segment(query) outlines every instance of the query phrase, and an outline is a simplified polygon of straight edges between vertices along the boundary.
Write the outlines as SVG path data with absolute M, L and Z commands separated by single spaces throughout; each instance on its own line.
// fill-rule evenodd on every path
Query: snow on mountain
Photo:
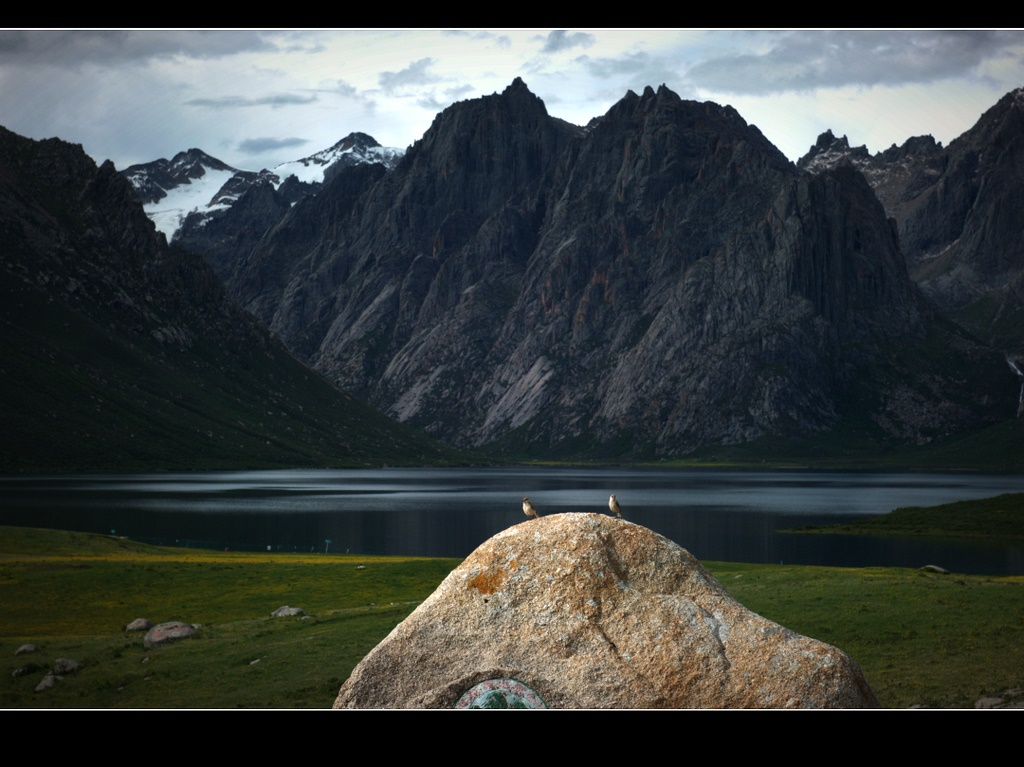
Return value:
M 291 175 L 314 193 L 342 168 L 369 163 L 383 164 L 390 171 L 405 152 L 401 149 L 380 146 L 371 136 L 361 133 L 352 133 L 331 147 L 299 160 L 283 163 L 270 170 L 255 172 L 233 168 L 197 149 L 180 152 L 171 160 L 162 159 L 149 163 L 131 166 L 123 171 L 144 204 L 145 212 L 169 241 L 175 237 L 188 217 L 197 214 L 203 218 L 196 225 L 202 226 L 209 218 L 223 213 L 249 189 L 261 183 L 269 183 L 277 190 Z
M 145 212 L 156 225 L 157 229 L 165 234 L 169 242 L 181 226 L 186 216 L 195 211 L 204 210 L 208 213 L 227 208 L 237 197 L 229 201 L 219 197 L 218 192 L 237 173 L 232 169 L 227 170 L 211 170 L 199 178 L 190 180 L 165 190 L 165 196 L 158 201 L 144 205 Z
M 323 184 L 329 177 L 329 169 L 369 163 L 380 163 L 391 170 L 404 153 L 402 149 L 380 146 L 376 140 L 366 134 L 360 133 L 353 133 L 331 147 L 299 160 L 283 163 L 274 168 L 272 172 L 280 178 L 275 187 L 290 175 L 295 175 L 300 182 Z

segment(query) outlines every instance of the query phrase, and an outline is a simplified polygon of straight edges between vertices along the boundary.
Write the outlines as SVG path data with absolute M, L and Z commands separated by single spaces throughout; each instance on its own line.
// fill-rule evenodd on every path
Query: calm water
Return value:
M 1024 490 L 1024 477 L 1004 475 L 641 469 L 378 469 L 374 470 L 303 470 L 250 472 L 122 474 L 0 478 L 0 524 L 58 528 L 116 534 L 150 542 L 243 550 L 319 551 L 463 557 L 496 532 L 523 521 L 521 498 L 528 494 L 542 514 L 583 511 L 606 512 L 608 495 L 616 491 L 626 518 L 659 532 L 702 559 L 755 562 L 782 562 L 844 566 L 888 565 L 914 567 L 934 563 L 959 572 L 1024 575 L 1024 548 L 1019 543 L 875 539 L 847 536 L 782 535 L 776 529 L 843 521 L 911 505 L 930 505 Z

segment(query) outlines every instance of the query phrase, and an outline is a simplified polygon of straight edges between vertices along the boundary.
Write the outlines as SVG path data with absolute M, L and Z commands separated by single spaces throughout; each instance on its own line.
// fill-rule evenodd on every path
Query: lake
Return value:
M 303 470 L 0 477 L 0 524 L 112 533 L 151 543 L 234 550 L 312 551 L 463 557 L 496 532 L 524 521 L 520 499 L 528 495 L 541 513 L 607 512 L 608 494 L 616 492 L 626 519 L 653 529 L 702 559 L 764 563 L 777 562 L 840 566 L 920 566 L 933 563 L 958 572 L 985 574 L 1024 574 L 1024 547 L 1019 542 L 874 538 L 852 536 L 783 534 L 777 529 L 840 522 L 912 505 L 924 506 L 1024 490 L 1024 477 L 1009 475 L 631 468 L 514 468 Z

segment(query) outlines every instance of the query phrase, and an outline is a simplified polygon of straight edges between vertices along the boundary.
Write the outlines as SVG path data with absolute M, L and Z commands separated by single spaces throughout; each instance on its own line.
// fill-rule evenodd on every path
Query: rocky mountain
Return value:
M 196 148 L 176 154 L 171 160 L 162 159 L 128 167 L 122 173 L 131 182 L 151 219 L 170 241 L 183 238 L 204 238 L 203 228 L 210 222 L 226 215 L 246 192 L 257 188 L 264 195 L 268 189 L 277 190 L 282 205 L 289 206 L 307 195 L 316 193 L 323 184 L 342 168 L 368 164 L 392 168 L 403 153 L 400 149 L 382 146 L 368 134 L 352 133 L 331 147 L 299 160 L 283 163 L 270 170 L 265 169 L 258 172 L 238 170 Z M 240 220 L 235 227 L 242 228 L 246 222 Z
M 897 220 L 901 247 L 913 278 L 930 298 L 978 335 L 1015 352 L 1024 353 L 1024 225 L 1024 183 L 1024 88 L 1009 93 L 983 115 L 973 127 L 944 148 L 929 136 L 916 137 L 871 157 L 865 148 L 850 149 L 844 137 L 838 140 L 830 133 L 823 134 L 799 164 L 812 171 L 848 162 L 863 171 L 889 214 Z
M 396 417 L 454 443 L 535 455 L 675 456 L 707 445 L 801 438 L 842 427 L 859 439 L 927 441 L 1012 413 L 1016 386 L 1004 362 L 937 317 L 908 277 L 896 232 L 863 174 L 847 166 L 804 174 L 730 107 L 682 100 L 665 87 L 629 94 L 584 130 L 549 116 L 543 103 L 518 79 L 502 93 L 455 104 L 441 113 L 390 174 L 364 167 L 342 170 L 315 197 L 296 205 L 257 238 L 249 234 L 225 274 L 230 292 L 281 336 L 291 348 L 340 385 Z
M 169 245 L 146 216 L 133 188 L 109 161 L 98 167 L 79 147 L 54 139 L 35 142 L 0 128 L 0 271 L 0 470 L 351 465 L 445 461 L 449 454 L 426 438 L 385 418 L 339 390 L 296 359 L 253 318 L 227 298 L 221 283 L 201 257 Z

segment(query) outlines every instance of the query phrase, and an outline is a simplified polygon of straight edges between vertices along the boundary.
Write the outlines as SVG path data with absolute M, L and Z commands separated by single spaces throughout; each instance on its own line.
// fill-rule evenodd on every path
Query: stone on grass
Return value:
M 137 618 L 124 627 L 124 631 L 129 632 L 147 631 L 153 627 L 153 625 L 149 620 L 142 618 Z
M 192 625 L 177 621 L 172 621 L 159 624 L 150 629 L 144 638 L 144 648 L 149 649 L 174 641 L 195 636 L 198 632 Z
M 704 567 L 683 548 L 644 527 L 602 514 L 553 514 L 513 526 L 484 543 L 453 571 L 428 599 L 362 660 L 339 691 L 335 708 L 549 707 L 562 708 L 809 708 L 878 707 L 878 702 L 855 662 L 838 649 L 770 622 L 736 602 Z
M 31 643 L 25 643 L 18 648 L 15 652 L 15 656 L 23 654 L 28 654 L 36 652 L 36 646 Z
M 44 665 L 34 662 L 30 662 L 12 671 L 12 678 L 17 678 L 40 671 L 46 668 Z
M 75 660 L 63 658 L 59 658 L 54 662 L 53 673 L 58 676 L 63 676 L 74 673 L 80 670 L 81 664 Z
M 288 617 L 298 615 L 304 615 L 306 614 L 304 610 L 300 608 L 287 606 L 282 606 L 271 613 L 271 617 Z
M 47 673 L 35 688 L 35 692 L 41 692 L 53 687 L 56 681 L 63 679 L 56 676 L 52 673 Z

